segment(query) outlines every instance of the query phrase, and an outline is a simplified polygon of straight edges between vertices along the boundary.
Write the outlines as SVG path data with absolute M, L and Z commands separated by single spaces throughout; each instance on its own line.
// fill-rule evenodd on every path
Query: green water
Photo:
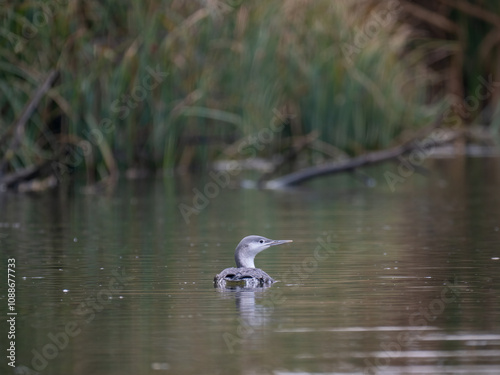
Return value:
M 1 310 L 0 339 L 5 353 L 9 347 L 7 276 L 8 259 L 15 259 L 16 281 L 15 369 L 8 366 L 9 359 L 2 355 L 0 366 L 2 374 L 288 374 L 499 374 L 500 368 L 500 160 L 490 159 L 429 160 L 431 176 L 409 175 L 391 191 L 383 176 L 385 170 L 397 171 L 394 164 L 367 170 L 379 184 L 369 189 L 349 175 L 325 179 L 288 191 L 265 191 L 209 187 L 210 198 L 196 202 L 201 209 L 184 220 L 178 204 L 193 208 L 194 188 L 202 192 L 213 179 L 191 180 L 186 176 L 137 182 L 122 182 L 111 196 L 87 196 L 75 189 L 70 195 L 53 192 L 40 195 L 0 194 Z M 212 276 L 233 264 L 233 250 L 241 238 L 252 233 L 276 239 L 291 239 L 295 242 L 267 250 L 256 257 L 256 265 L 281 282 L 266 290 L 214 290 Z

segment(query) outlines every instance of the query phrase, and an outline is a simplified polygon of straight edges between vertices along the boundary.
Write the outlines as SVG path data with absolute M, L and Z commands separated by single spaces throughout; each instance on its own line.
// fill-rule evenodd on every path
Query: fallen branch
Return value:
M 324 165 L 310 167 L 284 176 L 279 178 L 268 181 L 263 184 L 263 188 L 274 189 L 279 189 L 298 184 L 317 177 L 341 172 L 350 171 L 360 167 L 374 164 L 390 160 L 414 150 L 425 150 L 452 142 L 464 135 L 464 131 L 454 131 L 451 135 L 442 139 L 429 139 L 420 141 L 414 140 L 399 146 L 384 150 L 367 153 L 354 158 Z
M 0 181 L 0 192 L 7 188 L 11 188 L 20 183 L 29 180 L 33 178 L 39 174 L 41 169 L 47 166 L 51 161 L 45 161 L 35 165 L 31 165 L 15 172 L 10 173 L 4 176 Z

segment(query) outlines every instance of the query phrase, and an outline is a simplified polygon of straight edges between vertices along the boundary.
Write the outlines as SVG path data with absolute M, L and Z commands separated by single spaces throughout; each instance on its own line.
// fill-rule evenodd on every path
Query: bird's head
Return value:
M 236 248 L 235 252 L 235 256 L 236 264 L 238 268 L 243 267 L 251 268 L 255 268 L 254 259 L 257 254 L 270 247 L 287 243 L 294 242 L 291 240 L 274 240 L 264 237 L 255 235 L 251 235 L 242 239 Z

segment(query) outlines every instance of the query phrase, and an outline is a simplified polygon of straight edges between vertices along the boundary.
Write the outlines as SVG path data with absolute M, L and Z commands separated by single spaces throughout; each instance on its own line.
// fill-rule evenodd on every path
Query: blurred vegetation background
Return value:
M 200 168 L 218 160 L 241 159 L 256 156 L 267 158 L 284 152 L 299 141 L 312 137 L 318 142 L 301 157 L 301 165 L 318 163 L 336 155 L 351 156 L 399 144 L 443 114 L 442 126 L 452 128 L 483 124 L 493 136 L 500 130 L 499 96 L 500 74 L 500 2 L 476 0 L 389 0 L 385 1 L 365 0 L 262 0 L 136 1 L 23 0 L 2 3 L 0 31 L 0 185 L 13 186 L 23 179 L 50 177 L 49 185 L 58 184 L 77 170 L 86 171 L 88 184 L 115 178 L 121 170 L 131 177 L 138 177 L 145 171 Z

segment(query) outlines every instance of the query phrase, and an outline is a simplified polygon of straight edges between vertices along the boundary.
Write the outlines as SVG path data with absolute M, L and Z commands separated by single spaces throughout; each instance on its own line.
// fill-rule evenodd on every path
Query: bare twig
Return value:
M 481 19 L 494 25 L 497 27 L 500 27 L 500 16 L 496 15 L 493 11 L 489 11 L 467 1 L 461 0 L 438 0 L 442 3 L 455 8 L 471 16 Z
M 405 1 L 404 4 L 406 11 L 415 17 L 447 32 L 453 33 L 457 33 L 458 30 L 458 26 L 447 18 L 437 13 L 427 9 L 419 5 Z
M 48 75 L 44 82 L 37 88 L 32 97 L 23 110 L 23 111 L 18 119 L 11 127 L 14 133 L 9 147 L 0 163 L 0 172 L 3 171 L 9 161 L 13 157 L 21 142 L 22 137 L 24 133 L 24 128 L 29 119 L 41 100 L 57 78 L 60 73 L 56 70 L 52 70 Z

